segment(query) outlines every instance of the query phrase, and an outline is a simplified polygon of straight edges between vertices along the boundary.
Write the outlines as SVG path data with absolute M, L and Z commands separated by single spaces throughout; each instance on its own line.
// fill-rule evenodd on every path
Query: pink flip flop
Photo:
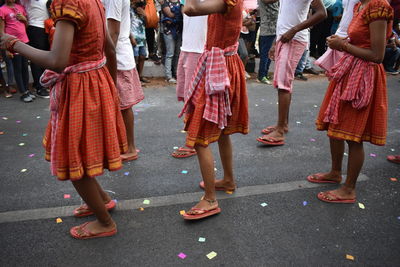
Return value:
M 115 235 L 117 233 L 117 229 L 107 232 L 95 234 L 86 229 L 87 225 L 91 222 L 87 222 L 83 224 L 78 226 L 76 226 L 71 228 L 70 231 L 71 236 L 77 239 L 83 240 L 88 239 L 103 237 L 107 237 Z M 78 233 L 79 229 L 82 233 L 83 231 L 83 235 Z
M 342 179 L 342 176 L 340 181 L 336 181 L 325 179 L 322 178 L 322 173 L 315 173 L 317 174 L 309 175 L 307 178 L 308 181 L 312 183 L 325 183 L 336 184 L 340 184 Z M 313 177 L 317 177 L 317 179 L 315 178 Z
M 317 198 L 322 201 L 325 202 L 332 203 L 351 204 L 355 203 L 356 201 L 356 199 L 343 199 L 339 197 L 335 194 L 330 191 L 325 191 L 327 192 L 322 192 L 318 193 Z M 325 196 L 329 196 L 332 198 L 330 199 Z
M 197 154 L 197 152 L 188 148 L 180 147 L 175 151 L 171 154 L 171 155 L 176 158 L 185 158 L 193 156 Z M 187 152 L 183 154 L 176 153 L 179 152 Z
M 87 211 L 83 213 L 80 213 L 79 211 L 82 206 L 77 208 L 73 211 L 74 216 L 77 217 L 84 217 L 89 216 L 94 214 L 93 211 L 91 211 L 89 207 L 86 204 L 83 206 L 87 207 Z M 116 202 L 113 200 L 112 200 L 105 204 L 105 206 L 108 211 L 113 210 L 116 206 Z
M 227 189 L 223 187 L 215 187 L 215 190 L 218 191 L 235 191 L 236 188 L 232 190 Z M 202 180 L 199 184 L 200 188 L 204 190 L 205 190 L 204 180 L 203 182 Z
M 272 146 L 280 146 L 285 144 L 285 141 L 283 140 L 279 140 L 274 137 L 264 136 L 266 137 L 260 137 L 256 139 L 259 143 L 260 142 L 265 145 Z
M 191 211 L 195 211 L 199 213 L 195 214 L 188 214 L 186 213 L 182 215 L 185 220 L 196 220 L 201 219 L 214 215 L 218 214 L 222 211 L 221 210 L 218 206 L 217 208 L 209 210 L 200 209 L 196 208 L 191 208 Z
M 400 164 L 400 155 L 388 155 L 387 158 L 387 160 L 393 163 Z

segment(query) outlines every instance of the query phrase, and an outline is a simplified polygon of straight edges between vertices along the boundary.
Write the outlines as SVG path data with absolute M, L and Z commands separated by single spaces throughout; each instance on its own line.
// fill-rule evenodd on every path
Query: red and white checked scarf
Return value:
M 197 89 L 202 78 L 205 76 L 205 82 L 206 102 L 203 117 L 206 120 L 218 124 L 219 129 L 224 129 L 227 125 L 227 117 L 232 115 L 230 104 L 229 95 L 230 82 L 226 62 L 225 56 L 231 56 L 237 54 L 238 44 L 223 49 L 213 46 L 211 50 L 205 50 L 199 59 L 195 73 L 192 78 L 191 87 L 187 91 L 185 97 L 186 101 L 182 110 L 178 116 L 181 117 L 186 112 L 192 110 L 193 106 L 191 99 L 197 95 L 198 93 Z
M 370 62 L 359 58 L 347 53 L 346 53 L 331 70 L 327 72 L 327 75 L 330 80 L 336 81 L 336 85 L 332 96 L 324 115 L 324 122 L 339 124 L 338 117 L 339 105 L 341 100 L 351 102 L 354 109 L 361 109 L 367 106 L 370 102 L 373 91 L 375 73 L 374 72 L 374 67 L 377 63 Z M 346 76 L 349 76 L 347 83 L 343 89 L 342 88 Z
M 58 127 L 58 110 L 60 102 L 60 95 L 63 82 L 67 75 L 71 73 L 82 73 L 101 68 L 106 64 L 106 59 L 104 56 L 101 60 L 97 61 L 90 61 L 79 63 L 75 65 L 68 66 L 62 73 L 57 73 L 53 71 L 49 70 L 45 70 L 40 79 L 40 82 L 43 87 L 50 88 L 50 100 L 51 122 L 52 127 L 51 142 L 51 170 L 54 176 L 57 174 L 57 166 L 56 162 L 57 158 L 56 143 L 56 135 Z

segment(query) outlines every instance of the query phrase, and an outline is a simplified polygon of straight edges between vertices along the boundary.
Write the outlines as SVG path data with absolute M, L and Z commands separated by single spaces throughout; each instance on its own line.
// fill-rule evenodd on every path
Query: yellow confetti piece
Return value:
M 140 211 L 144 211 L 144 208 L 142 207 L 139 208 Z
M 390 178 L 391 181 L 393 182 L 397 182 L 398 180 L 399 179 L 392 177 L 394 178 Z
M 57 218 L 56 221 L 57 225 L 59 223 L 62 223 L 63 222 L 61 218 Z
M 352 260 L 353 262 L 355 258 L 354 257 L 354 256 L 347 254 L 346 255 L 346 259 L 348 260 Z
M 229 195 L 233 194 L 233 191 L 225 191 L 226 194 L 231 194 Z
M 361 209 L 365 209 L 365 205 L 362 203 L 358 203 L 359 208 Z
M 22 168 L 21 173 L 23 173 L 27 171 L 27 169 L 23 169 Z
M 217 256 L 217 253 L 213 251 L 211 252 L 210 253 L 206 255 L 209 260 L 210 258 L 210 260 Z
M 180 213 L 180 215 L 184 215 L 186 213 L 185 210 L 181 210 Z
M 182 133 L 186 133 L 187 132 L 183 130 L 179 131 Z

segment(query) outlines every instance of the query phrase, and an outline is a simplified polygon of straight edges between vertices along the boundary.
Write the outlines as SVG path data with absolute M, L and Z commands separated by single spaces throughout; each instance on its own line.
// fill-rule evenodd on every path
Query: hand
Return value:
M 146 17 L 146 15 L 144 9 L 140 7 L 139 7 L 135 9 L 137 10 L 136 11 L 140 16 L 145 17 Z
M 22 14 L 20 13 L 19 12 L 16 16 L 17 20 L 22 21 L 27 21 L 26 17 Z
M 297 32 L 298 31 L 296 31 L 292 29 L 291 29 L 286 32 L 286 33 L 281 36 L 280 41 L 284 42 L 282 43 L 286 43 L 290 41 L 291 41 Z
M 270 59 L 270 60 L 274 61 L 275 59 L 275 46 L 276 48 L 275 42 L 269 51 L 268 55 Z
M 12 59 L 14 56 L 12 53 L 6 50 L 6 57 Z
M 347 42 L 345 38 L 344 40 L 343 38 L 336 35 L 332 35 L 326 39 L 328 47 L 332 49 L 342 51 L 343 45 L 344 47 L 345 42 Z
M 130 38 L 132 46 L 136 47 L 137 46 L 137 42 L 134 37 L 132 37 Z
M 5 33 L 0 36 L 0 49 L 2 49 L 6 50 L 7 48 L 7 44 L 10 39 L 14 39 L 17 37 Z

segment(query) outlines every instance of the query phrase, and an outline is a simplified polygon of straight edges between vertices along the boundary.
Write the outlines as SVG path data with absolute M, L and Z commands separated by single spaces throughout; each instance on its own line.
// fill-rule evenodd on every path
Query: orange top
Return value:
M 371 44 L 369 24 L 377 20 L 384 20 L 388 21 L 387 32 L 387 39 L 389 38 L 392 32 L 393 14 L 393 10 L 386 0 L 372 0 L 361 10 L 359 10 L 361 3 L 356 4 L 354 8 L 354 16 L 352 21 L 349 26 L 348 31 L 348 35 L 350 39 L 350 43 L 359 47 L 364 48 L 370 48 Z
M 105 10 L 100 0 L 54 0 L 51 7 L 52 16 L 56 25 L 59 20 L 68 21 L 72 22 L 75 26 L 76 31 L 74 37 L 73 43 L 70 56 L 70 61 L 68 65 L 72 65 L 87 61 L 98 61 L 104 57 L 105 41 L 106 32 L 105 23 Z
M 228 12 L 224 14 L 215 14 L 209 15 L 208 22 L 209 27 L 208 28 L 207 38 L 206 49 L 209 50 L 213 47 L 218 47 L 224 49 L 237 43 L 240 35 L 242 23 L 242 18 L 243 0 L 224 0 L 228 6 Z M 210 25 L 216 25 L 216 27 L 210 27 Z
M 45 31 L 49 36 L 48 38 L 50 46 L 51 47 L 53 41 L 55 30 L 54 24 L 54 20 L 51 18 L 47 19 L 46 19 L 44 23 L 45 25 Z

